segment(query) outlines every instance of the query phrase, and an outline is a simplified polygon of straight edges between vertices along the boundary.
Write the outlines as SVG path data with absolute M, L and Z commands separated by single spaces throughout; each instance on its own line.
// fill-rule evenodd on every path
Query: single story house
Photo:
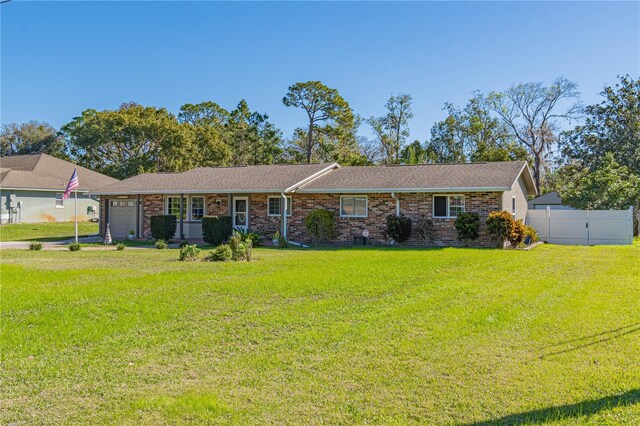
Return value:
M 519 219 L 525 219 L 527 208 L 527 197 L 538 193 L 526 162 L 494 162 L 488 163 L 374 166 L 341 166 L 336 164 L 274 165 L 200 168 L 180 173 L 156 173 L 139 175 L 101 188 L 92 193 L 101 197 L 101 230 L 108 224 L 113 239 L 123 238 L 131 229 L 138 238 L 150 237 L 150 216 L 164 214 L 175 214 L 179 221 L 176 238 L 198 239 L 202 237 L 201 219 L 205 215 L 228 215 L 232 217 L 234 227 L 242 228 L 271 238 L 277 230 L 291 241 L 307 243 L 313 241 L 304 226 L 305 217 L 316 208 L 330 209 L 336 213 L 336 228 L 335 243 L 350 243 L 367 229 L 371 241 L 384 242 L 387 215 L 402 214 L 415 220 L 422 217 L 432 220 L 436 230 L 435 245 L 459 245 L 453 222 L 460 212 L 478 212 L 482 219 L 481 237 L 475 242 L 480 246 L 492 245 L 483 222 L 491 211 L 508 209 Z M 420 244 L 419 238 L 413 236 L 408 244 Z
M 71 163 L 46 154 L 22 155 L 0 157 L 0 223 L 41 222 L 62 222 L 75 220 L 74 199 L 63 200 L 62 196 L 72 175 L 75 165 Z M 117 182 L 118 180 L 82 167 L 78 166 L 77 171 L 79 180 L 78 197 L 78 220 L 85 221 L 98 217 L 99 202 L 95 197 L 89 195 L 89 191 Z
M 532 210 L 545 210 L 548 205 L 552 210 L 573 210 L 573 208 L 569 206 L 563 204 L 558 192 L 553 191 L 546 194 L 540 196 L 533 199 L 528 202 L 528 208 Z

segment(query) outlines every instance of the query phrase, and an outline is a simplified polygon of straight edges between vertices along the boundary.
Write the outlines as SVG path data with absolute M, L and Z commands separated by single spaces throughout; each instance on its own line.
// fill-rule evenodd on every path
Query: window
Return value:
M 205 213 L 205 197 L 191 197 L 191 220 L 196 221 L 201 221 Z
M 438 218 L 456 218 L 460 214 L 465 212 L 464 199 L 464 195 L 439 195 L 433 197 L 433 217 Z
M 112 207 L 117 207 L 118 205 L 118 201 L 112 201 L 111 204 Z
M 180 197 L 166 197 L 166 214 L 171 215 L 175 215 L 177 219 L 180 219 Z M 183 212 L 182 219 L 186 219 L 187 201 L 186 196 L 183 200 Z
M 55 196 L 55 207 L 58 208 L 62 208 L 64 207 L 64 203 L 63 194 L 61 193 L 56 193 Z
M 512 196 L 512 213 L 515 218 L 516 212 L 516 197 L 514 196 Z
M 368 201 L 366 196 L 342 196 L 341 200 L 340 217 L 367 217 L 367 201 Z
M 135 201 L 128 201 L 127 203 L 127 207 L 135 207 Z
M 282 197 L 268 197 L 268 216 L 281 216 L 282 208 Z M 287 216 L 291 216 L 292 206 L 292 198 L 287 196 Z

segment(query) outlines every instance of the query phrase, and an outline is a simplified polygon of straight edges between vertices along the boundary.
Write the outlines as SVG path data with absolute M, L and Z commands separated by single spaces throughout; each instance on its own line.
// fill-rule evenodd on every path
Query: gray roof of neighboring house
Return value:
M 486 163 L 427 164 L 419 165 L 342 167 L 320 177 L 302 186 L 297 192 L 315 192 L 319 193 L 332 192 L 412 192 L 416 191 L 427 192 L 460 191 L 505 191 L 510 189 L 519 177 L 523 175 L 529 194 L 536 195 L 535 185 L 526 162 L 488 162 Z
M 561 205 L 563 204 L 561 199 L 556 191 L 553 191 L 540 196 L 533 199 L 528 202 L 530 206 L 537 205 Z
M 536 194 L 535 186 L 526 162 L 495 162 L 490 163 L 409 165 L 403 166 L 375 166 L 341 167 L 337 164 L 273 165 L 226 167 L 199 168 L 181 173 L 156 173 L 139 175 L 93 191 L 97 195 L 139 194 L 162 193 L 167 194 L 221 192 L 298 192 L 302 193 L 327 192 L 415 192 L 474 191 L 505 191 L 510 189 L 520 176 L 524 178 L 529 194 Z
M 237 166 L 231 167 L 205 167 L 179 173 L 153 173 L 138 175 L 99 189 L 92 193 L 99 195 L 166 193 L 248 192 L 281 192 L 289 190 L 293 186 L 298 185 L 313 177 L 317 174 L 338 167 L 336 163 L 321 164 Z
M 0 157 L 0 186 L 4 189 L 47 190 L 64 191 L 73 173 L 74 164 L 46 154 L 38 154 L 34 155 L 21 155 Z M 119 181 L 113 178 L 77 165 L 77 170 L 79 182 L 79 191 L 90 191 Z

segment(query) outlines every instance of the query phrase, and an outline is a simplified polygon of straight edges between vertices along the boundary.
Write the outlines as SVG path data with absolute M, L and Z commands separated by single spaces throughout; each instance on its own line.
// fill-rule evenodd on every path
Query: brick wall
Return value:
M 287 218 L 289 239 L 296 242 L 312 243 L 312 239 L 304 227 L 304 219 L 313 209 L 322 208 L 334 211 L 336 215 L 336 237 L 334 243 L 351 244 L 355 236 L 360 236 L 365 228 L 369 231 L 369 239 L 376 243 L 384 243 L 385 239 L 383 234 L 386 227 L 386 217 L 396 212 L 396 202 L 389 193 L 381 194 L 368 194 L 368 218 L 339 218 L 340 194 L 297 194 L 292 194 L 292 215 Z M 411 218 L 414 222 L 421 217 L 431 219 L 435 226 L 435 246 L 460 246 L 454 224 L 454 219 L 432 218 L 432 206 L 433 194 L 421 193 L 398 194 L 401 213 Z M 481 220 L 480 238 L 474 242 L 474 246 L 494 246 L 484 225 L 489 212 L 501 209 L 501 194 L 497 192 L 480 192 L 478 193 L 465 193 L 465 211 L 479 213 Z M 267 201 L 269 196 L 281 197 L 277 192 L 272 194 L 251 194 L 250 199 L 249 223 L 252 231 L 271 239 L 276 230 L 280 230 L 282 225 L 282 217 L 267 216 L 268 208 Z M 152 215 L 164 214 L 164 202 L 162 194 L 143 195 L 143 237 L 150 235 L 150 219 Z M 207 199 L 207 215 L 229 215 L 229 196 L 225 194 L 208 194 Z M 404 245 L 417 246 L 424 244 L 418 237 L 414 235 Z
M 355 236 L 360 236 L 365 228 L 369 231 L 369 239 L 376 243 L 384 243 L 385 239 L 383 234 L 386 227 L 386 216 L 396 213 L 396 201 L 388 194 L 368 194 L 368 218 L 339 218 L 340 194 L 292 194 L 293 216 L 288 219 L 288 236 L 290 240 L 307 243 L 311 243 L 312 239 L 304 227 L 304 218 L 312 211 L 317 208 L 324 208 L 336 212 L 336 237 L 334 242 L 351 244 Z M 433 194 L 419 193 L 399 194 L 401 213 L 411 218 L 414 222 L 422 216 L 432 220 L 435 226 L 435 238 L 434 245 L 443 246 L 459 246 L 463 244 L 457 239 L 457 233 L 454 226 L 455 219 L 432 219 L 432 200 Z M 465 211 L 479 213 L 481 220 L 481 227 L 480 238 L 474 242 L 474 246 L 492 246 L 493 244 L 486 229 L 485 221 L 489 212 L 500 209 L 500 193 L 481 192 L 483 193 L 465 193 Z M 252 210 L 252 216 L 257 215 L 253 222 L 268 223 L 280 227 L 280 218 L 266 218 L 266 195 L 263 202 L 258 202 Z M 423 245 L 422 241 L 415 235 L 404 244 L 414 246 Z

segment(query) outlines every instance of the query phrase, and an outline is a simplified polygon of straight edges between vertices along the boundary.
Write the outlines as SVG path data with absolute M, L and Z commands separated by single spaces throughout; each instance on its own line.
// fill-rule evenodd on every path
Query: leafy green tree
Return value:
M 563 202 L 577 209 L 626 209 L 632 206 L 637 208 L 640 198 L 640 177 L 632 173 L 628 167 L 617 163 L 613 153 L 606 153 L 596 168 L 591 169 L 580 164 L 569 165 L 566 171 L 566 179 L 559 189 L 559 194 Z
M 0 135 L 0 156 L 9 155 L 23 155 L 45 153 L 65 160 L 69 160 L 64 139 L 58 133 L 54 127 L 47 123 L 35 121 L 30 121 L 22 124 L 12 123 L 3 126 Z
M 250 110 L 246 101 L 242 99 L 236 109 L 231 112 L 227 126 L 227 136 L 232 152 L 232 164 L 239 164 L 253 165 L 260 164 L 272 164 L 278 161 L 282 154 L 281 141 L 282 143 L 281 133 L 273 124 L 269 122 L 267 114 L 261 114 Z
M 403 164 L 422 164 L 427 162 L 427 151 L 417 139 L 414 142 L 407 146 L 402 150 L 401 158 Z
M 81 165 L 117 178 L 126 178 L 142 172 L 169 171 L 181 171 L 194 167 L 193 157 L 192 134 L 188 127 L 178 122 L 175 116 L 163 108 L 147 107 L 133 103 L 126 103 L 116 110 L 97 111 L 92 109 L 83 111 L 81 115 L 62 127 L 71 154 Z
M 349 135 L 354 126 L 354 115 L 348 103 L 340 95 L 336 89 L 330 88 L 318 81 L 298 82 L 290 87 L 283 100 L 284 105 L 296 107 L 304 109 L 308 118 L 308 129 L 306 133 L 306 139 L 303 146 L 307 164 L 312 162 L 314 152 L 321 144 L 325 144 L 323 148 L 326 152 L 327 144 L 334 143 L 337 137 Z M 294 146 L 302 147 L 301 141 L 297 138 L 300 132 L 296 130 Z M 325 136 L 324 140 L 320 136 Z
M 371 127 L 380 145 L 384 155 L 383 162 L 386 164 L 392 164 L 400 162 L 403 145 L 410 134 L 408 124 L 408 120 L 412 118 L 413 114 L 411 108 L 412 100 L 412 96 L 408 94 L 399 94 L 390 96 L 385 105 L 387 111 L 386 115 L 379 117 L 371 117 L 366 121 Z
M 619 82 L 614 86 L 605 87 L 601 95 L 605 98 L 601 103 L 585 107 L 586 119 L 584 124 L 576 127 L 563 135 L 563 153 L 571 159 L 578 160 L 594 168 L 605 159 L 607 153 L 611 153 L 619 164 L 625 166 L 636 175 L 640 177 L 640 78 L 635 80 L 628 75 L 619 77 Z
M 533 161 L 533 176 L 538 189 L 541 183 L 543 166 L 551 151 L 551 147 L 557 142 L 557 132 L 559 120 L 569 121 L 578 117 L 581 109 L 579 102 L 574 102 L 578 95 L 577 84 L 562 77 L 557 79 L 549 86 L 545 86 L 541 83 L 521 83 L 513 86 L 503 92 L 491 92 L 486 100 L 489 107 L 503 122 L 508 128 L 510 133 L 522 146 L 526 147 Z M 569 106 L 563 107 L 567 102 Z
M 428 160 L 435 162 L 451 162 L 510 161 L 527 159 L 527 151 L 516 143 L 505 124 L 498 118 L 492 115 L 488 107 L 486 99 L 480 93 L 475 93 L 463 109 L 447 103 L 444 108 L 448 114 L 444 120 L 435 124 L 431 130 L 431 138 L 428 142 L 426 148 Z

